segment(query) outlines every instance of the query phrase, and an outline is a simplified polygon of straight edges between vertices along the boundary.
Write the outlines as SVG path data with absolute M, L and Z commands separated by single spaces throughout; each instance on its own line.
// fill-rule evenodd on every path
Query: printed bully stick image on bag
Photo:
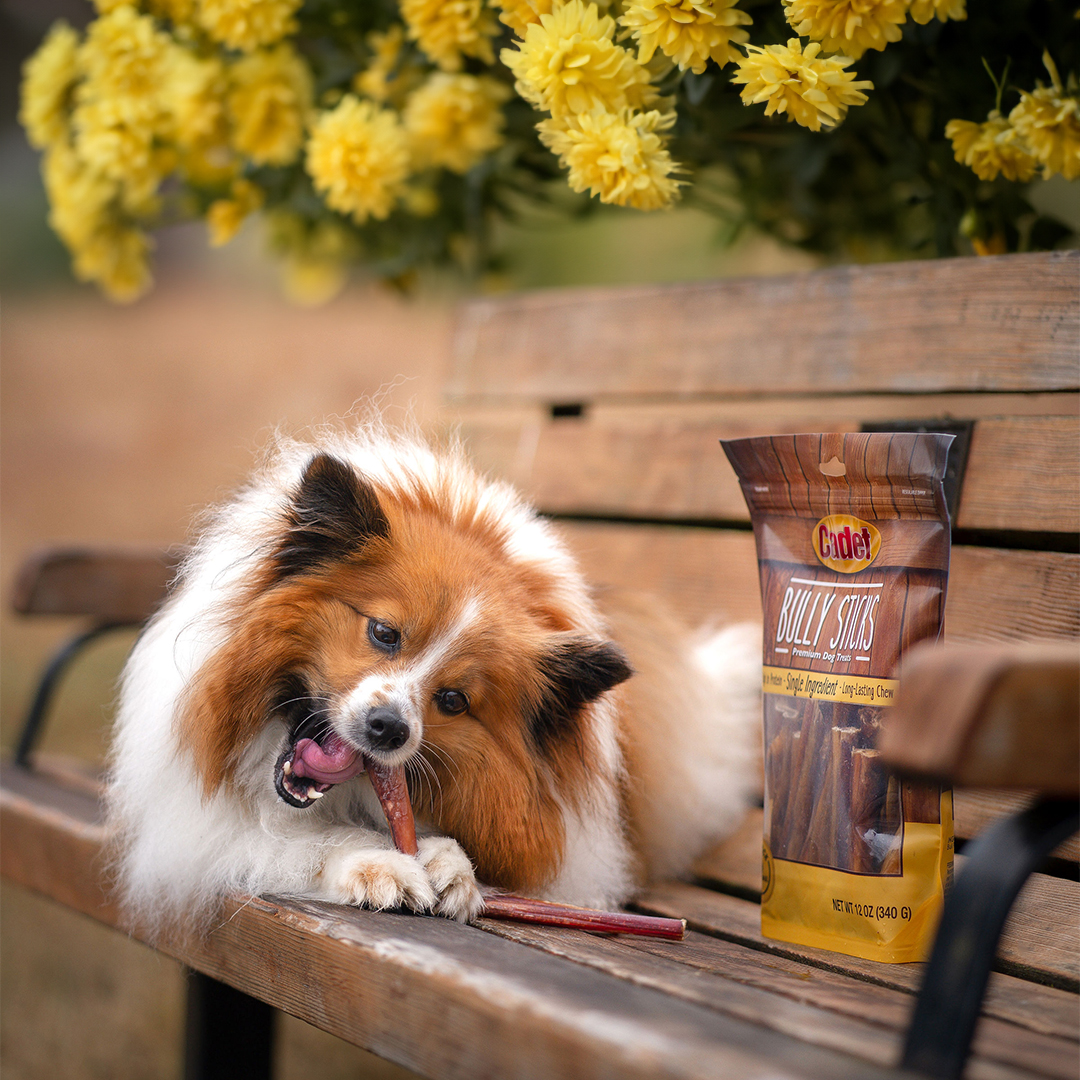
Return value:
M 899 781 L 881 762 L 875 744 L 883 714 L 893 703 L 897 664 L 914 642 L 941 637 L 950 557 L 950 529 L 942 482 L 951 435 L 850 433 L 776 436 L 722 442 L 750 510 L 758 554 L 764 621 L 763 692 L 765 787 L 762 930 L 767 936 L 889 962 L 917 961 L 928 953 L 952 865 L 952 793 L 937 787 Z

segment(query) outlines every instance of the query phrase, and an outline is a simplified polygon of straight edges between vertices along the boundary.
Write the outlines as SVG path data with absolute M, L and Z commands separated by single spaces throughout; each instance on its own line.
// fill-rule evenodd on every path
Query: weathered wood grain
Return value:
M 756 903 L 677 882 L 670 882 L 649 889 L 639 897 L 637 904 L 642 910 L 663 914 L 678 909 L 694 929 L 767 954 L 764 965 L 776 956 L 807 963 L 813 967 L 861 979 L 869 983 L 915 992 L 920 988 L 925 964 L 885 964 L 767 938 L 760 932 L 760 907 Z M 1031 1029 L 1076 1039 L 1078 1027 L 1078 1003 L 1074 992 L 1036 983 L 1007 973 L 993 972 L 983 1004 L 984 1013 Z
M 1037 874 L 1032 876 L 1016 901 L 999 948 L 1000 969 L 1029 978 L 1068 988 L 1080 985 L 1080 884 L 1072 880 Z M 753 897 L 760 892 L 762 811 L 756 809 L 749 812 L 740 829 L 726 841 L 707 852 L 694 863 L 693 872 L 697 879 L 743 897 Z M 961 797 L 957 802 L 956 835 L 962 838 L 974 837 L 989 822 L 985 819 L 973 820 L 965 812 L 965 800 Z M 964 860 L 961 855 L 957 859 L 958 872 L 962 872 Z
M 629 529 L 616 523 L 562 521 L 561 527 L 581 560 L 587 576 L 600 587 L 630 588 L 662 596 L 690 622 L 760 619 L 760 598 L 752 536 L 744 531 L 640 525 Z M 1002 641 L 1038 637 L 1073 637 L 1080 634 L 1080 558 L 1067 553 L 1015 551 L 961 546 L 954 548 L 946 615 L 948 636 L 956 641 Z M 86 614 L 100 618 L 136 621 L 149 615 L 163 596 L 170 571 L 169 557 L 152 551 L 130 553 L 107 551 L 80 554 L 72 561 L 62 554 L 47 561 L 57 568 L 55 580 L 39 595 L 29 593 L 27 611 L 55 614 Z M 120 582 L 116 598 L 110 600 L 110 588 Z
M 769 279 L 747 279 L 610 289 L 568 289 L 473 301 L 463 310 L 455 336 L 454 368 L 448 388 L 451 397 L 586 402 L 617 393 L 672 397 L 706 394 L 806 393 L 1075 390 L 1080 382 L 1076 362 L 1080 341 L 1080 251 L 845 267 Z
M 1013 907 L 1000 944 L 995 970 L 1075 993 L 1080 989 L 1080 887 L 1073 881 L 1036 874 L 1029 879 Z M 649 890 L 638 901 L 643 910 L 667 915 L 671 907 L 687 908 L 678 916 L 686 918 L 690 927 L 757 947 L 779 950 L 785 955 L 820 962 L 833 969 L 851 971 L 890 985 L 898 985 L 888 970 L 904 971 L 909 965 L 889 965 L 849 958 L 839 967 L 836 953 L 773 941 L 761 936 L 758 904 L 702 889 L 688 892 L 680 883 L 669 883 Z M 962 872 L 963 858 L 957 857 L 958 872 Z
M 1035 793 L 1031 791 L 978 788 L 959 788 L 954 791 L 954 814 L 957 835 L 966 838 L 976 836 L 992 823 L 1002 816 L 1019 812 L 1034 801 Z M 1067 861 L 1077 862 L 1080 858 L 1080 835 L 1073 835 L 1053 852 L 1054 857 Z
M 545 512 L 649 519 L 747 521 L 748 512 L 733 471 L 720 449 L 718 440 L 809 431 L 856 432 L 864 423 L 909 419 L 976 419 L 956 525 L 962 529 L 1070 532 L 1080 530 L 1080 402 L 1075 394 L 1035 395 L 902 396 L 816 399 L 772 397 L 737 403 L 689 403 L 682 405 L 601 405 L 576 418 L 553 420 L 540 409 L 464 409 L 460 417 L 460 435 L 481 469 L 518 484 Z M 1032 412 L 1036 401 L 1044 413 Z
M 764 959 L 744 946 L 706 935 L 690 933 L 677 949 L 581 934 L 565 935 L 509 923 L 492 931 L 612 974 L 773 1028 L 812 1044 L 831 1047 L 887 1065 L 896 1063 L 913 1004 L 911 994 L 775 955 Z M 965 1074 L 970 1077 L 1000 1074 L 1002 1064 L 1048 1075 L 1073 1078 L 1080 1072 L 1075 1031 L 1063 1031 L 1050 1041 L 1013 1024 L 987 1016 L 980 1024 L 974 1047 L 975 1058 Z
M 553 1076 L 598 1077 L 800 1077 L 828 1080 L 886 1075 L 869 1063 L 800 1041 L 778 1031 L 659 991 L 654 987 L 575 964 L 444 919 L 368 912 L 326 904 L 240 897 L 230 901 L 215 929 L 207 937 L 167 937 L 157 947 L 179 960 L 328 1031 L 427 1075 L 444 1077 L 513 1076 L 546 1080 Z M 34 888 L 111 925 L 117 925 L 116 909 L 101 899 L 98 857 L 102 838 L 95 801 L 79 793 L 49 794 L 49 780 L 14 776 L 5 768 L 0 796 L 0 868 L 7 879 Z
M 745 532 L 652 525 L 627 528 L 616 523 L 563 521 L 560 526 L 583 566 L 587 577 L 599 585 L 654 594 L 662 598 L 691 625 L 761 619 L 757 563 L 752 534 Z M 1001 641 L 1057 637 L 1072 638 L 1080 635 L 1080 556 L 1065 553 L 1006 550 L 957 545 L 953 548 L 945 622 L 947 639 L 959 641 Z
M 945 783 L 1008 787 L 1033 787 L 1046 793 L 1074 799 L 1080 795 L 1080 644 L 1042 641 L 1005 645 L 918 645 L 905 654 L 895 706 L 884 714 L 878 744 L 884 762 L 898 771 L 933 777 Z

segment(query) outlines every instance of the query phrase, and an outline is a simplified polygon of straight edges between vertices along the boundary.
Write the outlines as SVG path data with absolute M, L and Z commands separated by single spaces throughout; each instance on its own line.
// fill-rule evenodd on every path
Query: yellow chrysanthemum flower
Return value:
M 638 60 L 647 65 L 658 48 L 682 69 L 688 68 L 698 74 L 704 73 L 709 59 L 721 66 L 741 57 L 733 45 L 745 43 L 749 38 L 748 32 L 739 28 L 752 22 L 749 15 L 734 6 L 737 0 L 631 0 L 619 22 L 631 30 L 639 48 Z
M 303 0 L 198 0 L 197 18 L 199 23 L 212 39 L 232 49 L 247 52 L 275 44 L 298 29 L 295 14 Z
M 165 120 L 159 94 L 171 40 L 168 35 L 158 30 L 152 17 L 138 14 L 132 6 L 124 5 L 90 23 L 78 60 L 85 75 L 85 81 L 77 88 L 76 97 L 79 104 L 100 101 L 111 102 L 127 123 L 158 125 Z
M 1037 167 L 1037 161 L 1018 134 L 1014 126 L 995 109 L 989 113 L 987 121 L 980 123 L 956 119 L 950 121 L 945 127 L 945 135 L 952 143 L 955 160 L 971 168 L 980 179 L 993 181 L 1000 173 L 1010 180 L 1031 181 Z
M 579 0 L 570 0 L 564 6 L 540 17 L 540 23 L 528 25 L 524 40 L 516 43 L 517 49 L 503 49 L 501 60 L 514 74 L 518 94 L 536 107 L 549 112 L 555 118 L 594 111 L 617 112 L 622 109 L 641 110 L 656 101 L 656 94 L 649 81 L 649 73 L 629 51 L 614 43 L 615 22 L 609 15 L 601 18 L 595 4 L 586 4 Z
M 680 169 L 671 159 L 660 133 L 674 122 L 674 113 L 631 113 L 627 109 L 615 114 L 599 110 L 592 112 L 543 121 L 537 127 L 542 142 L 558 155 L 563 166 L 568 169 L 568 183 L 575 192 L 588 191 L 605 203 L 645 210 L 655 210 L 669 205 L 677 198 L 680 182 L 671 175 Z
M 174 46 L 169 36 L 158 30 L 152 17 L 140 14 L 130 5 L 119 6 L 91 23 L 77 59 L 85 78 L 75 87 L 71 126 L 74 149 L 87 168 L 119 185 L 119 196 L 127 211 L 139 214 L 154 212 L 156 187 L 175 164 L 175 156 L 162 141 L 170 134 L 171 118 L 160 96 L 168 54 Z
M 265 200 L 265 194 L 257 185 L 244 178 L 238 178 L 232 182 L 229 198 L 214 200 L 207 209 L 206 218 L 211 246 L 217 247 L 226 245 L 236 234 L 248 216 L 261 208 Z
M 909 13 L 914 21 L 921 25 L 927 24 L 936 16 L 940 22 L 944 22 L 949 20 L 960 21 L 967 20 L 966 0 L 910 0 Z
M 313 80 L 306 63 L 288 43 L 282 43 L 269 50 L 254 52 L 233 64 L 229 73 L 232 86 L 227 99 L 228 111 L 233 127 L 233 146 L 257 165 L 286 165 L 294 161 L 301 151 L 307 120 L 312 107 Z
M 396 114 L 348 94 L 335 109 L 322 114 L 314 126 L 307 148 L 306 167 L 315 187 L 323 196 L 327 206 L 362 223 L 369 217 L 383 219 L 388 216 L 402 191 L 409 171 L 410 158 L 407 137 Z
M 229 78 L 225 63 L 218 56 L 200 56 L 186 48 L 175 44 L 168 55 L 162 98 L 172 119 L 172 137 L 180 153 L 180 168 L 187 179 L 194 183 L 211 185 L 223 182 L 236 172 L 238 161 L 231 148 L 227 101 Z
M 437 72 L 409 97 L 403 116 L 405 128 L 411 140 L 414 155 L 419 167 L 438 166 L 463 174 L 503 142 L 502 131 L 505 121 L 500 107 L 510 95 L 509 87 L 490 77 Z
M 49 224 L 71 252 L 73 271 L 79 280 L 97 282 L 112 299 L 127 301 L 135 299 L 149 288 L 151 281 L 147 260 L 151 242 L 142 230 L 116 216 L 118 185 L 84 163 L 68 142 L 61 141 L 50 145 L 43 159 L 42 174 L 50 204 Z
M 1052 83 L 1049 88 L 1037 83 L 1037 89 L 1031 92 L 1021 92 L 1021 102 L 1010 112 L 1009 121 L 1042 166 L 1044 178 L 1059 172 L 1069 181 L 1080 177 L 1080 103 L 1074 82 L 1070 81 L 1071 95 L 1066 94 L 1055 65 L 1047 52 L 1043 58 L 1051 76 Z
M 874 88 L 870 81 L 854 81 L 855 73 L 844 70 L 854 61 L 848 57 L 819 58 L 821 43 L 811 41 L 803 51 L 799 39 L 793 37 L 785 45 L 756 46 L 744 45 L 747 55 L 731 78 L 731 82 L 746 84 L 740 95 L 745 105 L 767 102 L 766 115 L 787 114 L 789 120 L 815 131 L 840 124 L 850 106 L 863 104 L 868 98 L 862 91 Z
M 42 149 L 67 135 L 71 92 L 78 77 L 77 57 L 79 44 L 78 34 L 66 22 L 60 21 L 53 25 L 41 46 L 24 64 L 20 98 L 19 121 L 22 125 L 32 146 Z
M 141 228 L 111 220 L 101 223 L 86 244 L 73 253 L 73 271 L 79 280 L 97 283 L 111 299 L 125 303 L 134 301 L 148 291 L 153 284 L 149 266 L 149 255 L 154 242 Z
M 485 8 L 481 0 L 400 0 L 400 9 L 410 40 L 416 41 L 422 51 L 444 71 L 457 71 L 461 69 L 463 56 L 475 57 L 490 65 L 495 61 L 490 39 L 499 31 L 491 11 Z
M 68 248 L 74 250 L 86 244 L 101 218 L 117 196 L 117 185 L 100 174 L 88 168 L 66 141 L 51 144 L 42 160 L 42 176 L 49 203 L 48 223 Z
M 175 155 L 172 150 L 156 141 L 154 125 L 130 122 L 123 99 L 100 99 L 78 107 L 73 115 L 74 146 L 79 157 L 91 169 L 119 185 L 121 199 L 128 210 L 134 213 L 151 213 L 155 208 L 155 193 L 161 181 L 175 165 Z
M 398 64 L 404 40 L 404 27 L 400 24 L 394 24 L 385 33 L 375 32 L 369 33 L 366 40 L 373 57 L 367 68 L 356 75 L 353 80 L 354 89 L 381 104 L 387 101 L 391 93 L 391 76 Z
M 500 9 L 499 19 L 512 30 L 517 37 L 523 38 L 529 25 L 539 22 L 541 14 L 550 14 L 554 6 L 554 0 L 491 0 L 493 6 Z
M 907 0 L 784 0 L 786 20 L 798 34 L 821 44 L 824 51 L 840 53 L 857 60 L 869 49 L 884 50 L 889 43 L 900 40 L 902 34 L 901 25 L 907 20 Z
M 345 261 L 306 254 L 294 254 L 286 257 L 281 268 L 281 286 L 287 298 L 295 304 L 304 307 L 320 307 L 332 300 L 341 292 L 348 280 L 348 268 Z
M 228 126 L 226 104 L 229 82 L 225 63 L 218 56 L 200 56 L 188 49 L 178 45 L 170 49 L 165 66 L 165 75 L 162 87 L 162 98 L 173 119 L 173 136 L 178 144 L 185 147 L 208 141 L 222 141 L 227 132 Z

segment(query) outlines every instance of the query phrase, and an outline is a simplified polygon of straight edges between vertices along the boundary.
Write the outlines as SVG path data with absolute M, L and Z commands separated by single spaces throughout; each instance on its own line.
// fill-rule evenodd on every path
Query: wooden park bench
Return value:
M 1080 1076 L 1080 846 L 1073 834 L 1077 781 L 1076 642 L 1080 634 L 1080 251 L 823 270 L 781 278 L 529 294 L 471 301 L 459 313 L 445 409 L 481 467 L 515 482 L 558 520 L 594 582 L 655 591 L 693 622 L 760 617 L 756 562 L 746 509 L 718 439 L 770 433 L 920 426 L 959 434 L 950 462 L 955 537 L 946 620 L 948 639 L 985 647 L 929 661 L 901 683 L 896 764 L 955 779 L 957 787 L 958 893 L 970 866 L 987 864 L 977 849 L 1043 792 L 1058 797 L 1056 823 L 1020 860 L 1023 888 L 985 965 L 989 975 L 967 1064 L 926 1053 L 907 1034 L 927 964 L 887 965 L 763 938 L 759 922 L 761 810 L 751 810 L 737 835 L 698 861 L 691 880 L 662 883 L 637 898 L 640 911 L 686 918 L 690 929 L 682 942 L 607 936 L 487 920 L 472 928 L 439 919 L 266 897 L 232 899 L 228 918 L 205 939 L 165 941 L 160 947 L 205 977 L 190 982 L 187 1076 L 268 1076 L 271 1005 L 429 1077 L 804 1077 L 822 1080 L 908 1075 L 900 1070 L 991 1079 Z M 35 754 L 32 732 L 3 771 L 1 857 L 4 876 L 112 926 L 118 921 L 98 862 L 103 836 L 96 786 Z M 161 600 L 171 569 L 169 555 L 64 551 L 45 554 L 23 572 L 15 602 L 26 615 L 80 614 L 98 627 L 140 621 Z M 1032 666 L 1053 661 L 1057 675 L 1031 682 Z M 1032 638 L 1057 644 L 1012 648 Z

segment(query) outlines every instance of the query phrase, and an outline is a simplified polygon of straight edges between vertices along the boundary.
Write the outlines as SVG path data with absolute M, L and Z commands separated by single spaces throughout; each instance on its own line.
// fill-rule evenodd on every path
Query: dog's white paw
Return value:
M 437 898 L 434 909 L 438 914 L 467 923 L 479 915 L 483 907 L 483 899 L 476 882 L 474 870 L 469 858 L 454 838 L 435 836 L 422 838 L 418 842 L 418 861 L 426 871 Z
M 334 902 L 363 906 L 378 910 L 403 907 L 422 912 L 434 910 L 437 897 L 427 872 L 417 859 L 394 850 L 385 850 L 376 848 L 350 849 L 346 846 L 332 854 L 325 863 L 323 873 L 324 883 Z

